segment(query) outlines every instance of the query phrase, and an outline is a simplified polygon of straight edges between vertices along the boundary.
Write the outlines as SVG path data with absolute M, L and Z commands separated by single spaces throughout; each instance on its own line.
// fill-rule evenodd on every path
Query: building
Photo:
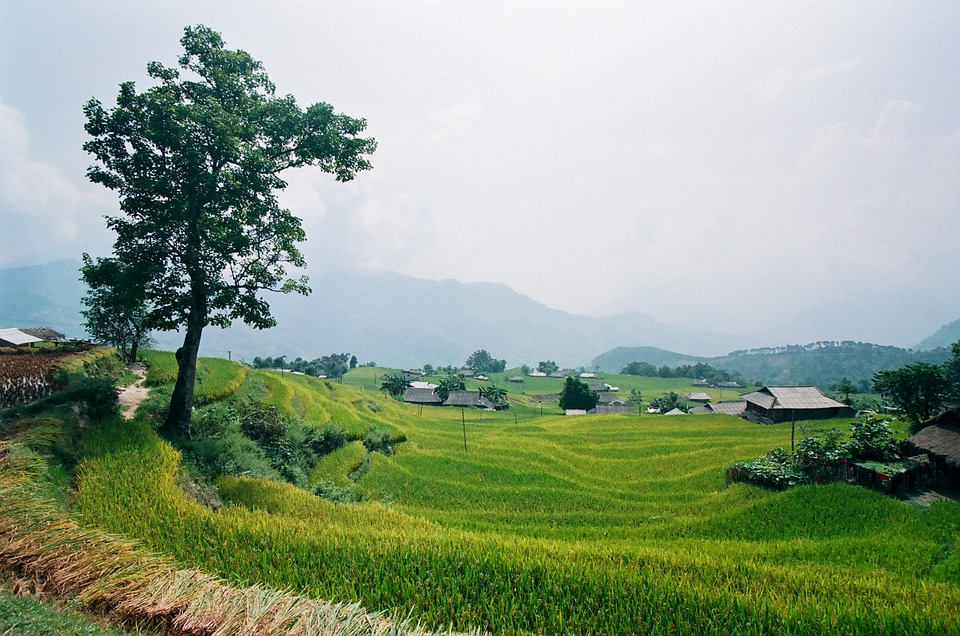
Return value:
M 403 401 L 407 403 L 426 405 L 441 405 L 441 399 L 435 394 L 434 389 L 409 387 L 403 392 Z
M 960 408 L 953 408 L 923 423 L 921 430 L 903 442 L 904 453 L 908 455 L 917 455 L 926 454 L 930 460 L 934 481 L 956 486 L 960 484 Z
M 766 386 L 759 390 L 742 396 L 746 403 L 745 414 L 775 422 L 791 421 L 801 419 L 826 419 L 836 417 L 853 417 L 855 412 L 850 407 L 825 395 L 816 386 Z
M 443 401 L 443 406 L 451 406 L 465 408 L 476 408 L 494 410 L 494 404 L 480 394 L 479 391 L 451 391 L 448 396 L 447 400 Z
M 20 347 L 26 345 L 32 345 L 35 343 L 44 341 L 43 339 L 29 334 L 19 329 L 13 328 L 0 329 L 0 347 Z
M 689 401 L 693 402 L 706 403 L 710 402 L 712 400 L 708 394 L 701 392 L 692 392 L 687 394 L 686 394 L 685 398 Z

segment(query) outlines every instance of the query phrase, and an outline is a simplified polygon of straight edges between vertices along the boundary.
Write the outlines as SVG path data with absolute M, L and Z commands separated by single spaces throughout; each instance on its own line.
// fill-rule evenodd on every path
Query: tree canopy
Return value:
M 125 362 L 130 363 L 136 362 L 139 348 L 150 343 L 145 287 L 146 276 L 143 269 L 128 266 L 116 259 L 98 258 L 95 263 L 85 252 L 81 269 L 82 279 L 89 287 L 81 302 L 86 308 L 80 312 L 84 319 L 84 328 L 91 338 L 115 347 Z
M 918 431 L 921 423 L 941 411 L 949 388 L 941 366 L 919 362 L 894 370 L 886 370 L 878 372 L 873 376 L 873 385 L 876 391 L 901 410 L 910 422 L 912 432 Z
M 276 325 L 262 291 L 309 293 L 306 277 L 288 275 L 287 267 L 302 268 L 306 263 L 296 244 L 306 238 L 299 218 L 279 205 L 275 193 L 287 187 L 280 174 L 291 168 L 314 165 L 343 182 L 372 167 L 365 157 L 377 148 L 374 139 L 361 137 L 367 122 L 336 113 L 330 105 L 320 102 L 301 110 L 292 96 L 278 97 L 261 63 L 242 50 L 227 50 L 220 34 L 204 26 L 187 27 L 181 40 L 184 50 L 177 69 L 152 61 L 146 68 L 155 85 L 139 93 L 132 81 L 121 84 L 115 108 L 107 109 L 95 98 L 84 106 L 88 139 L 83 148 L 97 160 L 88 170 L 89 179 L 119 193 L 121 215 L 107 218 L 107 226 L 117 233 L 114 249 L 116 261 L 149 273 L 144 289 L 150 327 L 163 330 L 184 328 L 184 342 L 176 354 L 179 371 L 164 429 L 189 436 L 196 363 L 203 328 L 210 325 L 227 326 L 236 318 L 259 329 Z
M 559 397 L 559 406 L 563 409 L 590 410 L 596 407 L 599 400 L 599 394 L 591 390 L 587 384 L 571 376 L 567 376 Z
M 477 350 L 470 355 L 466 361 L 465 366 L 473 370 L 478 373 L 484 374 L 497 373 L 504 371 L 506 365 L 506 361 L 493 358 L 486 350 Z

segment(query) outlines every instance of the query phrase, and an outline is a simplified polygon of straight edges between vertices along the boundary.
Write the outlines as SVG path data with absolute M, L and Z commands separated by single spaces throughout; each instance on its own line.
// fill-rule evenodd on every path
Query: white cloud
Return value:
M 479 116 L 484 110 L 484 104 L 477 102 L 469 102 L 456 105 L 443 111 L 433 113 L 428 116 L 429 131 L 423 136 L 423 142 L 427 144 L 436 143 L 460 136 L 469 130 Z
M 807 91 L 829 78 L 846 74 L 861 66 L 863 62 L 864 57 L 855 57 L 829 64 L 796 69 L 786 68 L 778 68 L 769 72 L 767 76 L 761 84 L 759 93 L 761 100 L 774 101 L 801 92 Z
M 83 250 L 98 253 L 109 246 L 109 238 L 102 219 L 103 213 L 117 209 L 111 196 L 88 185 L 78 186 L 55 166 L 32 156 L 26 118 L 16 109 L 0 101 L 0 217 L 3 221 L 3 230 L 0 234 L 0 265 L 32 264 L 60 258 L 78 258 Z

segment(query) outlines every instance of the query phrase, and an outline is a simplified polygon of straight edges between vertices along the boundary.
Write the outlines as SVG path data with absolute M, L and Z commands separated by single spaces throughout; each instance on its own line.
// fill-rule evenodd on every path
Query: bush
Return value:
M 827 463 L 839 459 L 847 457 L 850 453 L 842 442 L 844 435 L 839 429 L 828 429 L 812 436 L 806 437 L 797 444 L 793 460 L 796 466 L 806 472 L 817 470 Z
M 338 503 L 354 503 L 360 501 L 360 497 L 349 487 L 339 486 L 329 479 L 325 479 L 316 485 L 314 489 L 314 494 L 321 498 Z
M 777 447 L 772 449 L 764 456 L 752 462 L 738 463 L 728 468 L 725 475 L 727 482 L 741 482 L 752 483 L 773 488 L 780 490 L 792 486 L 810 482 L 809 477 L 796 467 L 791 457 L 781 448 Z
M 306 437 L 306 442 L 313 452 L 319 457 L 332 453 L 345 445 L 347 441 L 347 436 L 346 431 L 332 423 L 327 423 L 323 427 L 310 429 Z
M 890 461 L 899 458 L 899 443 L 895 438 L 887 421 L 873 414 L 868 414 L 852 425 L 850 440 L 846 446 L 849 456 L 854 459 L 882 461 Z

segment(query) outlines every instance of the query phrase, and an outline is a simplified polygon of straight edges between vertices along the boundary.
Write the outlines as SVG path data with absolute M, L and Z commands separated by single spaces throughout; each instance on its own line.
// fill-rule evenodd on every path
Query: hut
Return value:
M 687 400 L 692 402 L 707 403 L 711 401 L 710 395 L 702 392 L 689 392 L 685 397 Z
M 440 405 L 442 402 L 432 388 L 422 388 L 410 387 L 405 390 L 403 394 L 403 401 L 407 403 L 426 405 Z
M 775 422 L 781 422 L 802 419 L 825 419 L 837 417 L 852 417 L 855 413 L 850 407 L 825 395 L 816 386 L 766 386 L 759 390 L 742 396 L 746 403 L 746 413 Z
M 920 431 L 903 442 L 903 450 L 905 455 L 917 455 L 926 454 L 930 462 L 934 481 L 956 487 L 960 485 L 960 407 L 954 407 L 923 423 Z
M 443 406 L 450 406 L 466 408 L 478 408 L 491 410 L 495 408 L 494 404 L 481 395 L 479 391 L 451 391 L 446 399 L 443 403 Z

